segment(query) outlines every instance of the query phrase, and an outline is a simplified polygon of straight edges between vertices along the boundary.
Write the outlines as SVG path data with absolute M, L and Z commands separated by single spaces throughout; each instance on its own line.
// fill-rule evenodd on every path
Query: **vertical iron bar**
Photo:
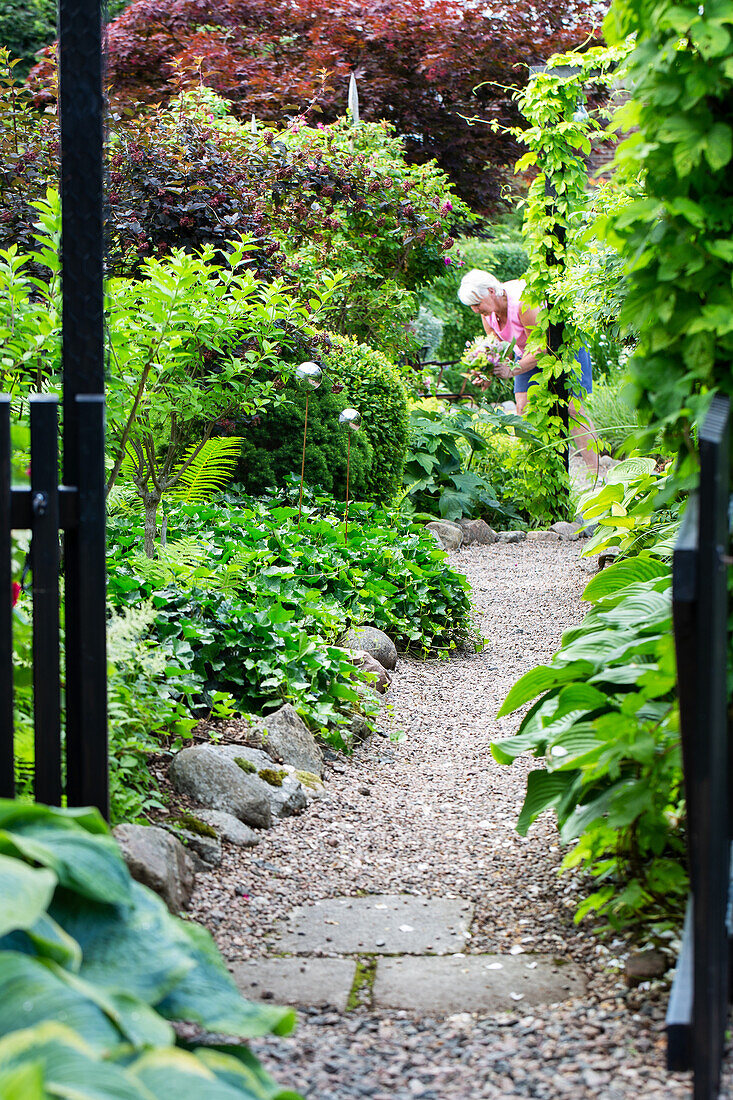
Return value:
M 58 429 L 57 398 L 38 394 L 30 399 L 31 483 L 33 518 L 32 538 L 34 726 L 35 730 L 35 800 L 56 806 L 60 805 L 62 788 L 61 771 L 59 584 Z
M 0 797 L 13 798 L 15 793 L 14 770 L 13 674 L 12 606 L 11 591 L 11 470 L 10 401 L 9 394 L 0 394 Z
M 728 950 L 727 913 L 730 873 L 730 825 L 728 799 L 727 642 L 727 582 L 725 560 L 728 548 L 729 444 L 728 427 L 729 407 L 727 398 L 715 397 L 700 433 L 700 492 L 698 680 L 697 732 L 696 745 L 699 769 L 697 828 L 699 840 L 694 901 L 694 1033 L 693 1060 L 695 1100 L 713 1100 L 718 1094 L 727 1015 L 728 987 Z
M 67 694 L 72 691 L 82 704 L 67 716 L 66 739 L 67 763 L 67 799 L 69 805 L 95 805 L 105 818 L 109 817 L 107 721 L 105 506 L 104 436 L 105 432 L 105 401 L 103 395 L 79 395 L 76 400 L 78 410 L 79 480 L 79 520 L 76 535 L 78 550 L 78 564 L 83 582 L 78 592 L 77 614 L 79 630 L 79 647 L 73 659 L 67 648 Z
M 64 483 L 78 487 L 81 475 L 79 464 L 80 447 L 77 395 L 104 393 L 103 248 L 103 154 L 102 29 L 100 0 L 59 0 L 59 54 L 62 222 L 63 358 L 64 396 Z M 81 546 L 78 530 L 70 530 L 65 539 L 66 613 L 67 727 L 77 748 L 81 729 L 88 728 L 82 711 L 85 706 L 82 669 L 88 665 L 88 641 L 82 634 L 89 624 L 82 621 L 88 599 L 84 591 L 89 548 Z M 73 766 L 69 794 L 76 801 L 89 799 L 90 789 Z M 97 729 L 96 737 L 106 736 L 102 729 Z

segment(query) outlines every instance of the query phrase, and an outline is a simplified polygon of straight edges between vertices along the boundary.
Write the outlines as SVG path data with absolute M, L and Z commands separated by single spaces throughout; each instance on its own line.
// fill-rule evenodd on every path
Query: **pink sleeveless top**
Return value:
M 504 341 L 515 340 L 515 355 L 519 358 L 524 352 L 527 340 L 528 334 L 520 318 L 521 306 L 521 296 L 526 285 L 526 280 L 515 280 L 502 284 L 507 293 L 507 319 L 503 329 L 499 324 L 496 314 L 492 313 L 485 318 L 490 328 Z

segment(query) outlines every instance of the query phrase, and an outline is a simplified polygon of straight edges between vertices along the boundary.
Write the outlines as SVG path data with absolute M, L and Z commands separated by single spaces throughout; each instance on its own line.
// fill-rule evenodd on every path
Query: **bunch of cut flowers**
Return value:
M 493 372 L 494 366 L 504 362 L 513 364 L 515 360 L 514 348 L 515 340 L 503 341 L 495 334 L 485 334 L 467 343 L 461 358 L 461 364 L 471 369 L 463 375 L 473 385 L 486 392 L 490 400 L 499 401 L 512 396 L 513 386 L 511 381 L 496 376 Z

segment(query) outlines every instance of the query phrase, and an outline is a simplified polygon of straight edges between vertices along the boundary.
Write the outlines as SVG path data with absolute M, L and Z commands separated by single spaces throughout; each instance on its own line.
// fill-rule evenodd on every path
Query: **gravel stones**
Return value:
M 426 524 L 426 528 L 434 533 L 439 540 L 443 548 L 447 550 L 459 550 L 464 541 L 464 533 L 460 525 L 451 521 L 443 520 L 435 520 Z
M 354 651 L 362 650 L 370 654 L 388 671 L 395 670 L 397 662 L 397 653 L 396 646 L 385 632 L 373 626 L 363 625 L 365 626 L 352 627 L 341 639 L 339 644 Z
M 473 911 L 472 905 L 459 899 L 419 898 L 396 895 L 375 895 L 367 897 L 346 897 L 325 899 L 296 909 L 276 942 L 278 950 L 303 954 L 321 950 L 341 954 L 419 954 L 429 951 L 440 954 L 462 950 L 468 938 L 468 930 Z
M 507 956 L 513 947 L 578 966 L 587 977 L 587 992 L 567 1002 L 526 1007 L 525 1000 L 502 1012 L 416 1013 L 408 1009 L 337 1011 L 322 1007 L 304 1008 L 295 1034 L 252 1039 L 251 1047 L 281 1083 L 317 1100 L 412 1100 L 505 1100 L 512 1097 L 539 1100 L 689 1100 L 689 1077 L 666 1072 L 664 1035 L 668 986 L 657 979 L 631 990 L 622 978 L 628 945 L 621 937 L 596 938 L 591 920 L 574 925 L 575 906 L 594 887 L 573 871 L 557 876 L 563 855 L 553 814 L 542 814 L 523 838 L 514 830 L 533 758 L 500 767 L 490 755 L 491 741 L 515 734 L 520 716 L 494 717 L 517 677 L 553 655 L 563 632 L 579 624 L 586 611 L 580 596 L 589 579 L 578 558 L 579 544 L 556 540 L 514 545 L 468 546 L 449 561 L 466 573 L 472 587 L 477 626 L 487 641 L 480 653 L 437 660 L 400 656 L 400 669 L 377 723 L 382 735 L 363 742 L 340 771 L 330 772 L 326 797 L 312 804 L 307 814 L 286 819 L 264 834 L 255 853 L 226 845 L 220 870 L 198 876 L 190 914 L 209 925 L 231 966 L 273 953 L 272 930 L 292 908 L 336 896 L 412 895 L 412 899 L 440 897 L 473 903 L 474 914 L 463 954 Z M 731 1060 L 727 1055 L 723 1094 L 729 1096 Z
M 272 812 L 267 792 L 262 781 L 255 775 L 247 774 L 225 754 L 211 746 L 202 745 L 184 748 L 174 757 L 169 769 L 169 777 L 175 789 L 191 798 L 202 806 L 230 813 L 252 827 L 269 828 L 272 823 Z
M 222 811 L 212 810 L 200 810 L 198 815 L 201 819 L 215 829 L 221 840 L 242 847 L 255 847 L 259 842 L 259 836 L 248 826 L 231 814 Z
M 463 545 L 490 545 L 498 541 L 498 537 L 497 532 L 493 529 L 482 519 L 462 519 L 457 521 L 463 533 Z
M 131 824 L 121 824 L 114 828 L 113 833 L 132 877 L 161 896 L 172 913 L 176 913 L 187 906 L 191 898 L 195 881 L 194 866 L 191 858 L 179 840 L 164 829 L 154 826 L 143 826 Z

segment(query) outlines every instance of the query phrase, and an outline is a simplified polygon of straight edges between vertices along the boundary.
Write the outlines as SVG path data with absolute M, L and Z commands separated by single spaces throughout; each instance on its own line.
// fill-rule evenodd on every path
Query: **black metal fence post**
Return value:
M 696 799 L 706 810 L 695 815 L 698 838 L 694 894 L 694 1028 L 693 1067 L 695 1078 L 695 1100 L 706 1100 L 717 1095 L 727 1021 L 728 989 L 728 936 L 727 919 L 731 862 L 728 776 L 729 758 L 727 704 L 727 638 L 728 622 L 726 560 L 728 550 L 729 450 L 729 408 L 727 399 L 717 397 L 699 434 L 700 464 L 699 622 L 704 626 L 698 631 L 697 704 L 698 739 L 695 751 L 700 755 Z
M 105 666 L 105 593 L 103 564 L 89 567 L 94 554 L 103 554 L 104 498 L 95 504 L 92 497 L 99 492 L 101 454 L 94 454 L 93 470 L 82 469 L 90 455 L 89 444 L 94 437 L 101 446 L 100 425 L 103 421 L 103 405 L 88 407 L 76 400 L 81 395 L 102 395 L 104 390 L 103 211 L 103 147 L 102 28 L 100 0 L 59 0 L 59 64 L 61 144 L 64 432 L 64 482 L 77 486 L 86 479 L 79 506 L 86 525 L 67 532 L 65 544 L 67 677 L 66 684 L 67 746 L 69 762 L 67 796 L 70 805 L 94 803 L 106 814 L 108 802 L 106 766 L 106 685 L 99 680 L 99 668 Z
M 673 556 L 673 606 L 682 749 L 688 824 L 687 834 L 691 887 L 683 939 L 667 1014 L 668 1067 L 672 1070 L 694 1069 L 694 1100 L 717 1100 L 728 1012 L 728 992 L 731 880 L 731 802 L 727 685 L 728 618 L 727 575 L 729 532 L 729 399 L 717 395 L 699 433 L 700 483 L 698 495 L 691 497 Z
M 33 671 L 35 750 L 35 799 L 54 805 L 60 805 L 62 792 L 61 745 L 59 550 L 58 437 L 58 410 L 56 398 L 38 394 L 30 400 L 32 540 L 31 544 L 33 589 Z

